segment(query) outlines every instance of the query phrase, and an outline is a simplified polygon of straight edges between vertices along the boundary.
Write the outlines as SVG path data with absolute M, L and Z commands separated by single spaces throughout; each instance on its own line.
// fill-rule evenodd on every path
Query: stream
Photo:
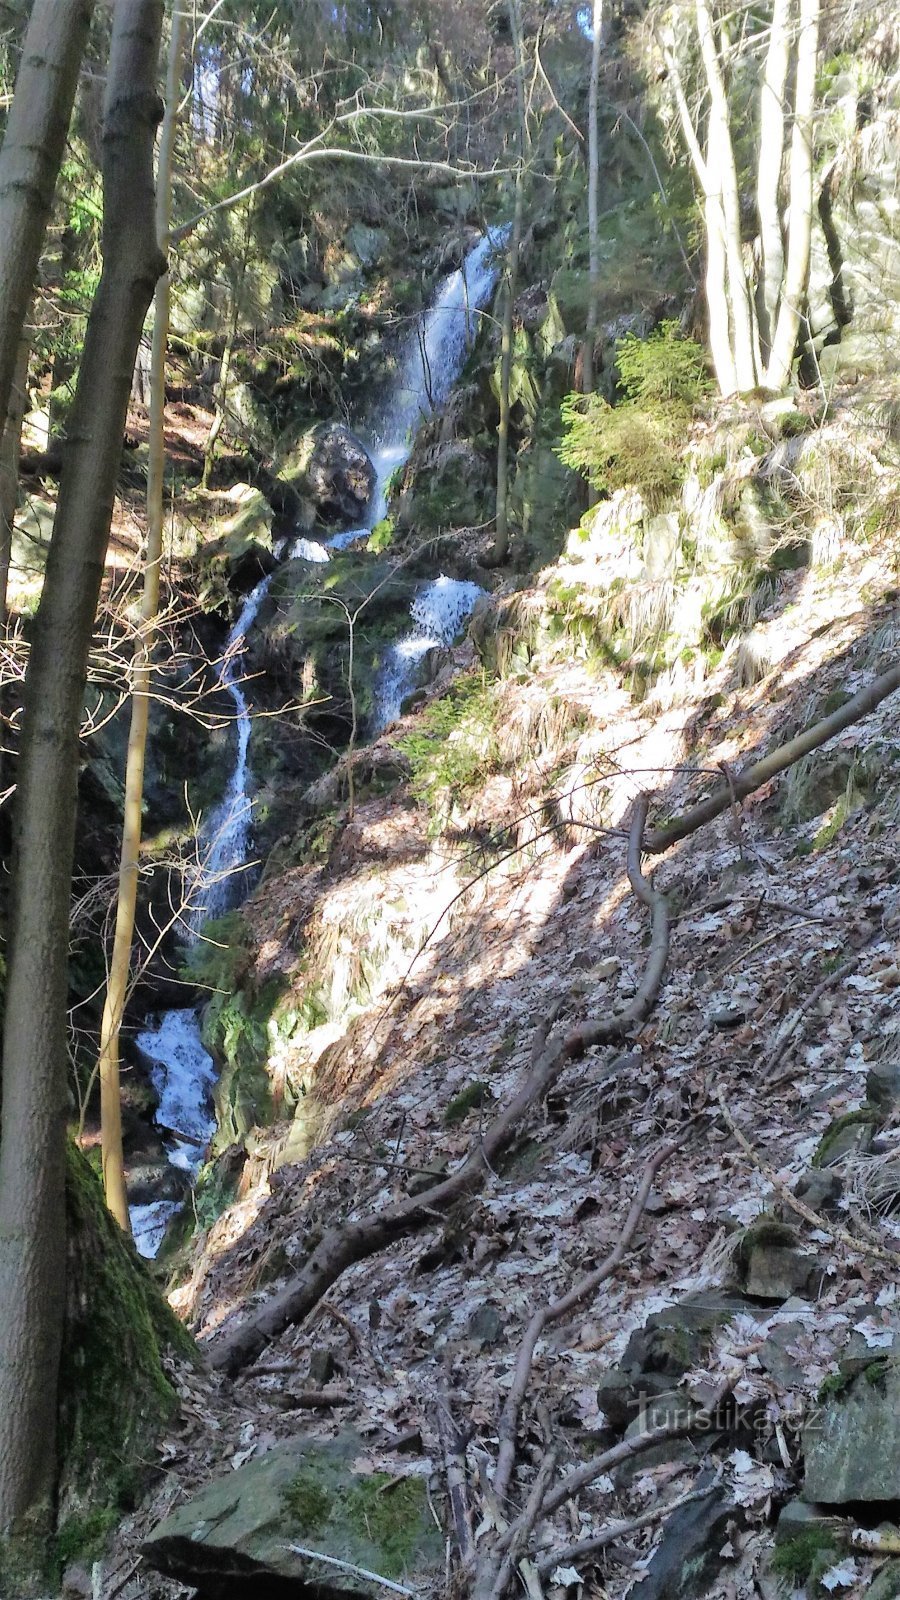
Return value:
M 323 543 L 306 537 L 284 540 L 279 555 L 319 563 L 330 561 L 330 552 L 366 538 L 386 514 L 393 482 L 408 460 L 419 427 L 447 398 L 462 369 L 475 335 L 477 314 L 489 303 L 498 275 L 496 255 L 509 229 L 491 228 L 468 253 L 462 267 L 441 280 L 431 305 L 411 325 L 399 347 L 396 373 L 360 434 L 376 471 L 365 526 L 339 532 Z M 201 1007 L 174 1009 L 147 1020 L 135 1043 L 149 1064 L 151 1081 L 160 1101 L 155 1120 L 166 1130 L 166 1159 L 193 1180 L 203 1164 L 216 1125 L 211 1102 L 217 1067 L 202 1041 Z M 273 574 L 267 575 L 245 599 L 227 640 L 219 681 L 233 701 L 236 733 L 235 762 L 224 796 L 204 826 L 201 846 L 206 878 L 201 901 L 188 916 L 188 938 L 197 939 L 204 919 L 221 914 L 240 897 L 241 870 L 246 866 L 251 844 L 251 806 L 248 755 L 252 713 L 241 686 L 241 649 L 267 593 Z M 399 715 L 403 700 L 417 684 L 423 656 L 432 648 L 451 644 L 483 592 L 477 584 L 438 574 L 420 586 L 410 607 L 410 628 L 389 650 L 377 685 L 371 733 L 378 733 Z M 172 1217 L 182 1208 L 182 1200 L 162 1200 L 130 1207 L 135 1246 L 148 1259 L 156 1255 Z

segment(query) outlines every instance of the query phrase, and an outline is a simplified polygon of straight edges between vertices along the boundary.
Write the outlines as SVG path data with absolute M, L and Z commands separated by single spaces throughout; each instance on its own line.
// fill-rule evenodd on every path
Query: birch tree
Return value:
M 734 109 L 729 102 L 728 79 L 737 51 L 730 41 L 727 19 L 718 15 L 713 0 L 692 0 L 692 5 L 672 14 L 662 45 L 681 132 L 702 195 L 706 254 L 706 292 L 710 348 L 721 393 L 747 392 L 758 386 L 780 392 L 788 383 L 806 307 L 813 204 L 813 127 L 821 0 L 774 0 L 760 88 L 759 130 L 753 178 L 759 225 L 758 273 L 744 237 Z M 688 20 L 699 63 L 699 113 L 692 112 L 673 24 Z M 789 124 L 791 129 L 785 194 L 785 152 Z M 794 105 L 787 98 L 793 67 Z
M 154 226 L 153 151 L 159 112 L 156 78 L 163 0 L 116 0 L 103 126 L 103 269 L 89 320 L 67 441 L 66 458 L 27 674 L 15 813 L 9 967 L 3 1037 L 2 1130 L 0 1137 L 0 1503 L 0 1531 L 16 1531 L 50 1509 L 56 1471 L 55 1435 L 60 1352 L 65 1301 L 65 1167 L 69 900 L 73 859 L 80 723 L 88 656 L 103 571 L 135 355 L 154 285 L 163 267 Z

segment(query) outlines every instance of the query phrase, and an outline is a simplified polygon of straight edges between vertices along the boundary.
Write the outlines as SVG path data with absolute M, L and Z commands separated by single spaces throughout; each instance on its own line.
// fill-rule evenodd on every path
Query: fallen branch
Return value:
M 538 1573 L 543 1577 L 550 1575 L 557 1566 L 565 1566 L 588 1555 L 592 1555 L 614 1543 L 664 1518 L 684 1506 L 709 1495 L 712 1491 L 709 1487 L 699 1490 L 693 1490 L 667 1502 L 656 1505 L 629 1519 L 609 1524 L 597 1534 L 556 1549 L 552 1553 L 537 1560 Z
M 799 735 L 738 774 L 731 774 L 729 781 L 663 828 L 647 836 L 643 847 L 648 854 L 658 854 L 693 833 L 701 826 L 717 817 L 731 805 L 745 798 L 772 778 L 868 714 L 900 687 L 900 663 L 877 678 L 829 716 L 805 730 Z
M 716 1427 L 716 1414 L 724 1399 L 731 1393 L 743 1372 L 743 1366 L 732 1368 L 722 1381 L 708 1405 L 695 1411 L 682 1422 L 660 1425 L 626 1439 L 571 1471 L 548 1493 L 541 1507 L 541 1517 L 548 1517 L 587 1486 L 622 1463 L 662 1443 L 689 1436 L 695 1433 L 708 1432 Z M 523 1519 L 514 1521 L 500 1542 L 505 1548 L 515 1536 Z
M 291 1553 L 329 1565 L 343 1572 L 360 1577 L 377 1584 L 395 1593 L 415 1600 L 415 1591 L 368 1569 L 315 1550 L 296 1544 L 292 1544 L 286 1547 Z
M 232 1330 L 215 1339 L 207 1355 L 212 1368 L 234 1374 L 256 1358 L 264 1347 L 291 1325 L 301 1322 L 349 1267 L 383 1250 L 396 1240 L 429 1225 L 464 1195 L 480 1191 L 487 1175 L 512 1140 L 527 1113 L 543 1099 L 569 1063 L 582 1057 L 589 1048 L 618 1041 L 646 1018 L 654 1004 L 662 982 L 668 954 L 668 911 L 665 897 L 653 888 L 641 871 L 641 847 L 650 796 L 642 794 L 636 802 L 629 835 L 627 871 L 634 894 L 651 913 L 651 941 L 643 978 L 632 1002 L 608 1018 L 587 1021 L 563 1035 L 551 1036 L 538 1058 L 527 1071 L 517 1093 L 487 1127 L 458 1170 L 418 1195 L 410 1196 L 364 1219 L 352 1219 L 327 1231 L 297 1277 Z

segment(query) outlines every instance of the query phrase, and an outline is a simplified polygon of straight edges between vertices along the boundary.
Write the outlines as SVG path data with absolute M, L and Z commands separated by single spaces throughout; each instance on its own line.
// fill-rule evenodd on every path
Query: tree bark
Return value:
M 776 391 L 784 390 L 789 380 L 801 318 L 805 313 L 810 257 L 813 196 L 812 138 L 820 12 L 820 0 L 800 0 L 800 26 L 797 49 L 795 105 L 791 145 L 788 240 L 783 289 L 772 347 L 765 378 L 767 387 Z
M 790 54 L 790 16 L 791 0 L 775 0 L 760 102 L 760 136 L 757 178 L 757 204 L 760 228 L 760 278 L 757 295 L 757 310 L 763 354 L 768 359 L 777 318 L 784 266 L 784 253 L 780 197 L 785 135 L 785 96 Z
M 8 608 L 8 587 L 11 558 L 12 537 L 18 494 L 18 467 L 27 393 L 27 382 L 30 347 L 28 338 L 23 334 L 20 341 L 15 370 L 10 390 L 5 422 L 0 440 L 0 627 L 6 624 Z
M 508 504 L 510 393 L 513 347 L 513 322 L 524 215 L 524 165 L 527 134 L 524 73 L 524 59 L 519 0 L 508 0 L 510 22 L 515 52 L 515 72 L 518 114 L 518 156 L 515 181 L 514 215 L 508 253 L 501 331 L 501 350 L 499 412 L 497 444 L 496 518 L 495 537 L 490 559 L 492 566 L 506 561 L 509 546 Z
M 103 1184 L 107 1205 L 124 1231 L 131 1232 L 124 1167 L 119 1064 L 119 1037 L 128 992 L 139 870 L 145 761 L 150 701 L 151 662 L 159 600 L 163 528 L 165 371 L 170 309 L 170 278 L 166 272 L 156 286 L 150 370 L 150 403 L 147 502 L 147 539 L 140 630 L 132 665 L 131 718 L 126 760 L 122 835 L 114 941 L 101 1028 L 99 1063 Z M 171 220 L 172 155 L 181 83 L 183 15 L 177 8 L 172 14 L 168 58 L 165 111 L 157 168 L 156 230 L 160 251 L 166 249 Z
M 588 224 L 589 246 L 589 285 L 588 308 L 582 363 L 582 391 L 587 394 L 593 393 L 595 384 L 594 355 L 599 317 L 600 272 L 599 229 L 599 85 L 602 27 L 603 23 L 603 0 L 593 0 L 593 28 L 588 106 Z
M 6 416 L 19 348 L 62 157 L 93 8 L 93 0 L 34 0 L 22 53 L 21 64 L 0 154 L 0 418 Z
M 88 655 L 109 532 L 134 360 L 152 290 L 164 265 L 155 240 L 152 151 L 159 112 L 156 79 L 163 0 L 119 0 L 115 6 L 103 136 L 103 270 L 89 320 L 67 443 L 67 454 L 27 675 L 15 821 L 9 970 L 3 1043 L 3 1112 L 0 1151 L 0 1529 L 9 1528 L 50 1503 L 56 1471 L 56 1409 L 65 1291 L 65 1171 L 68 915 L 74 841 L 79 729 Z
M 719 176 L 724 224 L 724 242 L 728 273 L 728 295 L 732 332 L 732 343 L 738 391 L 746 392 L 754 388 L 757 381 L 750 296 L 742 253 L 739 191 L 722 67 L 708 0 L 695 0 L 697 27 L 709 98 L 708 151 L 715 159 Z

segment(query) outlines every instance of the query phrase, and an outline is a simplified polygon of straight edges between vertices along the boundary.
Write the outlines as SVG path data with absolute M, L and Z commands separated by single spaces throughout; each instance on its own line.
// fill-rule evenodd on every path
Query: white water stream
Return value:
M 289 545 L 289 556 L 320 564 L 330 559 L 330 553 L 366 536 L 386 514 L 392 481 L 410 455 L 418 426 L 446 399 L 461 370 L 477 331 L 477 316 L 490 299 L 498 273 L 496 254 L 508 230 L 500 227 L 487 232 L 467 256 L 462 268 L 449 274 L 440 284 L 432 306 L 414 323 L 400 346 L 396 379 L 390 384 L 368 431 L 369 450 L 376 474 L 365 527 L 341 531 L 323 543 L 302 536 Z M 248 594 L 229 636 L 219 680 L 234 702 L 237 739 L 235 762 L 226 792 L 204 829 L 204 886 L 201 901 L 187 918 L 190 938 L 197 939 L 204 919 L 221 913 L 233 902 L 235 885 L 248 857 L 251 834 L 248 753 L 252 718 L 241 684 L 241 649 L 271 583 L 271 573 Z M 168 1160 L 194 1177 L 202 1164 L 216 1123 L 210 1106 L 216 1066 L 203 1044 L 198 1009 L 177 1009 L 151 1021 L 137 1037 L 138 1048 L 151 1063 L 151 1079 L 159 1097 L 158 1124 L 175 1135 L 167 1141 Z M 398 716 L 402 701 L 415 685 L 423 655 L 432 647 L 451 644 L 483 591 L 475 584 L 440 575 L 420 588 L 411 605 L 411 631 L 391 648 L 376 691 L 375 732 Z M 130 1208 L 136 1248 L 147 1258 L 156 1255 L 171 1217 L 181 1208 L 178 1201 L 160 1201 Z

